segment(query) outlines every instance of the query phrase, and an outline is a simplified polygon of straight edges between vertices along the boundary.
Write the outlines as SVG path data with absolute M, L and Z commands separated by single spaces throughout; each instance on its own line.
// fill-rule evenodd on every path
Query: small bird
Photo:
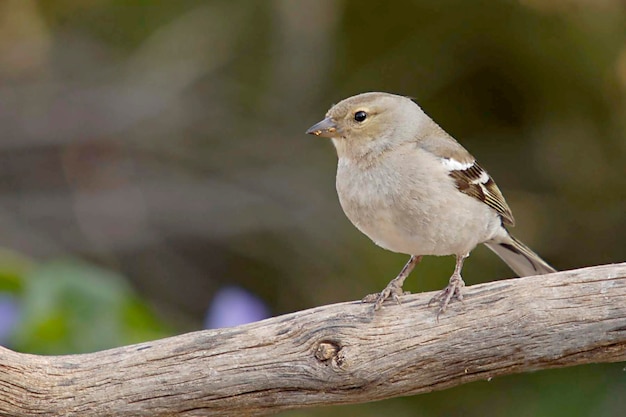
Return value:
M 377 311 L 390 296 L 399 304 L 404 281 L 424 255 L 455 255 L 456 264 L 448 285 L 431 300 L 440 302 L 437 316 L 444 312 L 452 298 L 462 300 L 464 284 L 461 273 L 464 261 L 478 244 L 483 243 L 500 257 L 519 276 L 546 274 L 557 271 L 507 231 L 506 226 L 515 226 L 513 215 L 497 185 L 471 154 L 437 124 L 410 98 L 381 92 L 369 92 L 350 97 L 331 107 L 323 120 L 309 128 L 306 133 L 331 139 L 338 154 L 336 187 L 340 203 L 348 219 L 377 245 L 391 251 L 410 255 L 410 259 L 398 275 L 379 293 L 366 296 L 363 302 L 373 302 Z

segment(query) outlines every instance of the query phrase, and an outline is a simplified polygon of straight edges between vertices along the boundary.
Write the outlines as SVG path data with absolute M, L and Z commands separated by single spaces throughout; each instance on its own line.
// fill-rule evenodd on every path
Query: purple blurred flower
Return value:
M 205 319 L 205 328 L 217 328 L 230 327 L 239 325 L 264 319 L 269 317 L 269 310 L 263 301 L 253 294 L 240 287 L 230 286 L 221 289 L 217 291 L 211 304 L 208 309 Z
M 19 320 L 19 304 L 17 299 L 13 295 L 6 293 L 0 293 L 0 345 L 6 345 Z

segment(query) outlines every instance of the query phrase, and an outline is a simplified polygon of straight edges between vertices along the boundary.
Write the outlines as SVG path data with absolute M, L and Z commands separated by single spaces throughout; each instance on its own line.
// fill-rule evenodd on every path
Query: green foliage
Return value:
M 20 320 L 18 329 L 13 336 L 11 346 L 20 351 L 43 354 L 55 354 L 89 352 L 166 336 L 168 332 L 146 305 L 133 293 L 125 280 L 118 274 L 74 260 L 60 260 L 30 267 L 22 277 L 4 272 L 2 282 L 19 288 L 20 306 Z M 2 271 L 9 270 L 3 266 Z M 13 279 L 4 279 L 5 276 Z
M 0 249 L 0 292 L 14 293 L 19 293 L 22 289 L 22 278 L 32 267 L 32 261 L 15 252 L 4 249 Z

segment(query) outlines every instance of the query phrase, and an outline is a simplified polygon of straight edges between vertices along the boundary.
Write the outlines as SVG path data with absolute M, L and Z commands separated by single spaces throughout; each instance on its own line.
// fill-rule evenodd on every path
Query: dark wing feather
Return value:
M 502 218 L 503 224 L 514 226 L 515 222 L 512 213 L 499 189 L 491 177 L 475 161 L 472 165 L 465 169 L 455 170 L 450 171 L 449 175 L 454 179 L 457 187 L 460 191 L 483 202 L 497 211 Z

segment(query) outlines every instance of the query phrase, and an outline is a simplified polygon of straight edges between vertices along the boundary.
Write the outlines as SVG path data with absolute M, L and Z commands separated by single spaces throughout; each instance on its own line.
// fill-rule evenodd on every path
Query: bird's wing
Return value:
M 449 171 L 449 175 L 454 179 L 456 186 L 459 191 L 477 199 L 495 210 L 501 216 L 503 224 L 514 226 L 515 222 L 513 215 L 496 183 L 483 168 L 479 166 L 474 157 L 460 144 L 434 123 L 429 132 L 418 140 L 419 146 L 440 158 L 443 164 Z
M 454 169 L 450 170 L 449 174 L 454 180 L 458 190 L 483 202 L 498 212 L 502 219 L 504 224 L 514 226 L 515 222 L 513 215 L 504 198 L 501 192 L 489 174 L 474 161 L 471 165 L 463 169 Z M 443 158 L 444 165 L 449 165 L 452 160 Z

